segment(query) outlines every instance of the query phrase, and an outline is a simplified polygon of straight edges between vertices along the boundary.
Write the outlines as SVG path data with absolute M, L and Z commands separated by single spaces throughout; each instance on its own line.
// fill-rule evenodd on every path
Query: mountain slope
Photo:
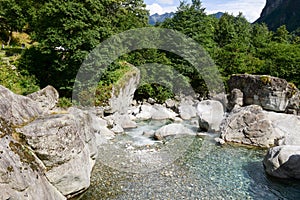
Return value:
M 155 25 L 156 23 L 165 21 L 167 18 L 171 18 L 176 14 L 173 12 L 169 13 L 165 13 L 161 15 L 157 14 L 157 13 L 150 16 L 149 17 L 149 24 L 151 25 Z M 218 19 L 221 18 L 224 13 L 223 12 L 219 12 L 217 13 L 209 15 L 215 17 Z
M 290 32 L 295 30 L 300 27 L 300 1 L 298 0 L 267 0 L 266 5 L 263 10 L 260 17 L 255 23 L 265 23 L 268 25 L 269 29 L 274 31 L 279 27 L 282 25 L 286 25 L 287 28 Z
M 151 25 L 155 25 L 156 23 L 165 21 L 165 19 L 170 18 L 171 18 L 175 15 L 174 14 L 173 12 L 169 13 L 165 13 L 161 15 L 157 14 L 157 13 L 150 16 L 149 17 L 149 24 Z

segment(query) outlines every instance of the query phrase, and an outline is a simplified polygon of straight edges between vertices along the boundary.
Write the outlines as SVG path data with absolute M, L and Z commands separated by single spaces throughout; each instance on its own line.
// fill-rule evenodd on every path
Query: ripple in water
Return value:
M 192 138 L 193 142 L 182 156 L 169 165 L 154 171 L 142 173 L 128 173 L 123 171 L 119 171 L 106 165 L 104 165 L 102 161 L 98 161 L 93 169 L 90 189 L 75 199 L 118 199 L 122 200 L 127 199 L 273 199 L 300 199 L 300 181 L 290 180 L 281 180 L 275 179 L 266 175 L 263 168 L 262 161 L 266 151 L 254 148 L 249 148 L 229 145 L 219 146 L 214 143 L 213 137 L 207 136 L 204 138 Z M 127 139 L 136 137 L 130 132 L 125 138 Z M 177 142 L 185 143 L 185 139 L 178 138 Z M 144 147 L 140 145 L 138 148 L 146 150 L 150 147 Z M 138 138 L 139 144 L 141 144 L 140 138 Z

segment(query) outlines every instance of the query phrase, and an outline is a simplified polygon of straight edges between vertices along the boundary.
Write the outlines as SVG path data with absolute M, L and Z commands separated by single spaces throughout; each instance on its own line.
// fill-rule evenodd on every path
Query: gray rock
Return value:
M 228 109 L 231 110 L 236 106 L 242 107 L 243 105 L 243 94 L 240 90 L 235 88 L 235 89 L 232 90 L 229 97 Z
M 0 135 L 2 135 L 0 141 L 0 199 L 41 199 L 58 200 L 62 200 L 66 199 L 47 179 L 44 174 L 44 168 L 42 164 L 32 151 L 27 147 L 12 138 L 13 133 L 6 126 L 5 133 L 2 132 L 4 124 L 3 121 L 0 124 Z M 18 135 L 14 134 L 14 138 Z
M 230 91 L 236 88 L 241 90 L 243 94 L 243 104 L 246 105 L 253 105 L 253 104 L 262 106 L 265 110 L 269 110 L 273 111 L 282 112 L 286 111 L 290 100 L 294 95 L 298 93 L 298 89 L 294 85 L 287 82 L 286 80 L 274 77 L 268 76 L 258 75 L 240 74 L 242 75 L 232 75 L 228 83 Z M 299 101 L 295 103 L 299 106 Z
M 198 103 L 197 108 L 197 113 L 199 117 L 199 126 L 200 130 L 212 132 L 216 132 L 220 131 L 220 126 L 222 121 L 224 117 L 224 110 L 223 106 L 219 101 L 211 100 L 205 100 Z
M 43 110 L 39 104 L 30 98 L 15 94 L 6 88 L 0 85 L 0 116 L 8 122 L 12 124 L 13 125 L 18 126 L 31 122 L 43 113 Z
M 110 130 L 112 131 L 116 134 L 120 134 L 124 133 L 124 130 L 121 125 L 117 124 L 114 124 L 113 128 Z
M 142 105 L 140 109 L 140 113 L 137 114 L 136 117 L 137 120 L 147 120 L 152 119 L 157 120 L 170 119 L 174 119 L 177 115 L 176 113 L 169 109 L 163 106 L 158 104 L 153 104 L 155 105 Z
M 299 135 L 300 131 L 300 117 L 298 116 L 288 114 L 271 112 L 264 111 L 263 113 L 265 114 L 266 118 L 270 120 L 272 124 L 273 129 L 275 130 L 272 132 L 282 136 L 284 137 L 282 139 L 277 142 L 280 142 L 276 145 L 283 145 L 281 144 L 290 145 L 299 145 L 300 147 L 300 139 Z
M 171 99 L 167 99 L 165 102 L 166 107 L 169 108 L 174 109 L 176 106 L 177 105 L 179 104 L 174 100 Z
M 291 178 L 300 179 L 300 146 L 297 146 L 285 145 L 283 146 L 279 146 L 271 148 L 268 150 L 267 154 L 264 159 L 263 163 L 266 171 L 269 175 L 280 178 Z
M 126 73 L 122 78 L 123 79 L 118 81 L 118 85 L 114 85 L 112 91 L 112 96 L 109 101 L 109 108 L 111 108 L 107 112 L 111 113 L 118 112 L 122 114 L 128 113 L 127 112 L 127 111 L 133 100 L 135 90 L 137 89 L 140 79 L 140 70 L 132 66 L 132 70 Z
M 154 137 L 159 140 L 162 140 L 168 137 L 172 136 L 189 135 L 197 135 L 193 131 L 181 124 L 180 124 L 172 123 L 174 124 L 169 124 L 162 127 L 155 132 Z
M 114 123 L 119 125 L 124 129 L 132 128 L 136 128 L 137 126 L 136 122 L 132 121 L 129 115 L 127 114 L 120 114 L 117 112 L 112 115 L 109 116 L 105 119 L 111 119 L 115 122 Z
M 298 91 L 289 99 L 289 103 L 286 109 L 286 113 L 290 114 L 299 115 L 300 113 L 300 92 Z
M 41 105 L 42 109 L 46 112 L 49 110 L 53 109 L 56 105 L 58 103 L 59 95 L 57 91 L 54 87 L 50 86 L 48 86 L 44 88 L 43 89 L 31 94 L 30 94 L 26 96 L 37 102 Z
M 224 123 L 222 127 L 222 132 L 221 137 L 226 141 L 239 143 L 263 147 L 269 147 L 277 145 L 300 145 L 300 140 L 299 136 L 300 128 L 300 117 L 294 115 L 290 115 L 281 113 L 270 112 L 264 111 L 260 106 L 254 105 L 245 107 L 239 108 L 234 109 L 230 114 Z
M 155 134 L 155 131 L 154 130 L 150 130 L 148 131 L 144 131 L 142 135 L 146 137 L 153 138 Z
M 62 194 L 68 197 L 73 196 L 83 191 L 89 187 L 90 181 L 90 174 L 97 155 L 97 150 L 95 134 L 100 130 L 93 129 L 95 128 L 92 123 L 94 122 L 93 117 L 96 117 L 75 108 L 70 108 L 67 114 L 58 114 L 42 117 L 23 127 L 17 129 L 18 132 L 23 135 L 25 141 L 34 151 L 34 152 L 47 168 L 47 172 L 45 173 L 48 179 Z
M 215 142 L 221 145 L 224 145 L 225 143 L 225 141 L 223 139 L 219 138 L 214 138 Z
M 279 134 L 275 132 L 272 126 L 272 122 L 268 119 L 264 113 L 262 107 L 255 105 L 251 105 L 243 108 L 239 108 L 230 114 L 226 121 L 222 131 L 221 137 L 226 141 L 239 143 L 257 146 L 266 147 L 277 145 L 279 140 L 284 136 Z
M 184 120 L 188 120 L 192 118 L 197 116 L 197 112 L 196 108 L 192 105 L 185 103 L 186 102 L 181 102 L 178 109 L 179 110 L 179 114 L 182 119 Z
M 155 104 L 156 102 L 156 100 L 152 98 L 148 98 L 147 102 L 151 104 Z

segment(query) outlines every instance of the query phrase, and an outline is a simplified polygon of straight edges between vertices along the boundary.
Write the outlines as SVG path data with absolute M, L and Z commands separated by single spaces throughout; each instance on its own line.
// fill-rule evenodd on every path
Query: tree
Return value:
M 57 88 L 62 95 L 69 96 L 71 91 L 77 71 L 88 52 L 110 36 L 128 29 L 145 26 L 148 22 L 146 17 L 148 13 L 142 0 L 107 0 L 103 1 L 95 0 L 75 0 L 71 1 L 49 0 L 32 6 L 39 9 L 34 12 L 30 26 L 32 32 L 31 37 L 40 44 L 33 47 L 24 54 L 20 66 L 32 73 L 39 79 L 41 86 L 51 84 Z M 35 53 L 40 56 L 34 56 Z
M 25 9 L 27 4 L 25 0 L 1 0 L 0 3 L 0 26 L 1 30 L 5 32 L 8 36 L 6 40 L 6 43 L 9 47 L 12 37 L 13 30 L 14 31 L 22 31 L 22 30 L 26 24 L 26 21 L 27 13 Z

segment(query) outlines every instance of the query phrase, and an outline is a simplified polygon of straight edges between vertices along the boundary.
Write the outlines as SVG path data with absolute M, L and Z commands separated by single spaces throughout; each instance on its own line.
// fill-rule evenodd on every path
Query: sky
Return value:
M 205 10 L 207 14 L 211 14 L 219 12 L 228 12 L 229 14 L 238 15 L 241 11 L 243 14 L 249 22 L 253 22 L 258 18 L 259 18 L 261 12 L 264 6 L 265 6 L 266 0 L 249 0 L 251 1 L 243 0 L 202 0 L 202 6 L 207 9 Z M 176 10 L 179 5 L 180 0 L 144 0 L 147 5 L 147 9 L 150 10 L 151 15 L 156 13 L 161 14 L 168 12 L 176 11 Z

